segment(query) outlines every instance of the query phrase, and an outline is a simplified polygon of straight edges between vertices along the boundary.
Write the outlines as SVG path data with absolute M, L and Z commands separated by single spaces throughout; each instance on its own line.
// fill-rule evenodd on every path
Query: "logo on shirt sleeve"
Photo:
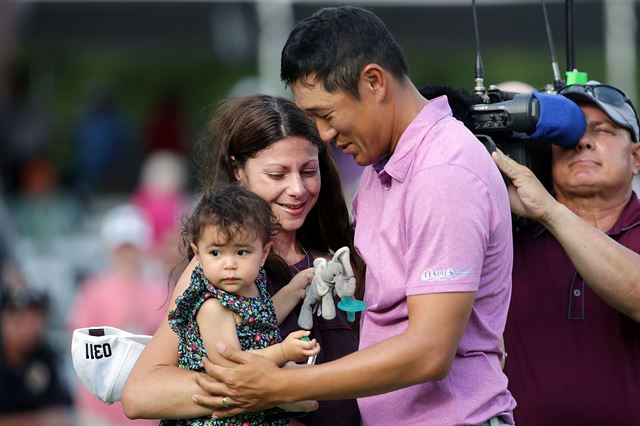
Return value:
M 448 268 L 434 269 L 428 269 L 423 272 L 421 276 L 421 280 L 429 282 L 438 281 L 451 281 L 459 279 L 463 277 L 467 277 L 472 275 L 471 271 L 466 268 L 456 268 L 446 267 Z

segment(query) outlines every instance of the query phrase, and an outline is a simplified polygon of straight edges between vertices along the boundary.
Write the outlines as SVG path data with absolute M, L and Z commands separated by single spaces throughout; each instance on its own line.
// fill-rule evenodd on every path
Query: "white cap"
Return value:
M 142 250 L 147 248 L 151 240 L 151 227 L 146 217 L 142 211 L 133 205 L 122 205 L 113 208 L 107 211 L 103 219 L 101 232 L 102 238 L 108 249 L 114 250 L 123 245 L 130 244 Z
M 76 373 L 82 383 L 92 394 L 105 403 L 110 404 L 121 399 L 122 391 L 127 378 L 141 353 L 152 336 L 142 335 L 136 335 L 113 327 L 102 326 L 77 329 L 73 331 L 71 350 L 73 366 Z

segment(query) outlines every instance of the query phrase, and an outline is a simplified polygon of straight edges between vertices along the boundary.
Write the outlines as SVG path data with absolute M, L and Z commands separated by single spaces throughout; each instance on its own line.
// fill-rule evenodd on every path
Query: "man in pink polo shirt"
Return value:
M 383 23 L 372 13 L 356 7 L 326 8 L 297 24 L 283 49 L 281 77 L 292 89 L 297 104 L 316 120 L 322 139 L 333 142 L 360 165 L 366 166 L 354 204 L 356 246 L 367 265 L 365 296 L 367 307 L 361 318 L 360 351 L 333 362 L 305 368 L 279 369 L 265 359 L 219 347 L 222 354 L 241 365 L 227 369 L 205 362 L 208 372 L 223 383 L 198 378 L 199 383 L 216 396 L 194 397 L 220 417 L 303 399 L 333 399 L 357 397 L 365 425 L 447 425 L 512 424 L 515 402 L 507 388 L 507 380 L 499 366 L 503 355 L 499 343 L 505 324 L 511 291 L 512 242 L 509 202 L 505 184 L 485 148 L 452 114 L 445 96 L 427 102 L 410 81 L 404 55 Z

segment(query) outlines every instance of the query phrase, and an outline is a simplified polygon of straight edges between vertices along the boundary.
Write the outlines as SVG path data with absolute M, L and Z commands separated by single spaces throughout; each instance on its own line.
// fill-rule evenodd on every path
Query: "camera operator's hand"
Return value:
M 535 220 L 544 224 L 549 221 L 553 212 L 560 204 L 544 187 L 531 170 L 515 161 L 507 156 L 497 148 L 492 154 L 493 160 L 501 171 L 512 181 L 508 188 L 511 209 L 514 214 Z

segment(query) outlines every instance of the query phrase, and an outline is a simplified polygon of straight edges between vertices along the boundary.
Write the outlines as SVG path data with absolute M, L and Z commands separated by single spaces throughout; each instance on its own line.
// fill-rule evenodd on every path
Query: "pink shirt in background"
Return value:
M 187 208 L 186 202 L 181 192 L 177 191 L 161 191 L 142 185 L 137 188 L 132 197 L 133 204 L 142 210 L 145 214 L 152 228 L 153 249 L 155 249 L 160 244 L 167 233 L 176 233 L 180 228 L 180 221 Z
M 499 341 L 504 329 L 511 292 L 512 245 L 510 208 L 504 181 L 484 146 L 459 122 L 453 118 L 446 97 L 442 96 L 429 102 L 404 132 L 389 161 L 365 168 L 354 204 L 354 215 L 356 219 L 355 244 L 367 264 L 365 299 L 368 307 L 362 317 L 360 347 L 365 348 L 403 332 L 408 325 L 407 296 L 448 292 L 477 292 L 470 319 L 448 376 L 440 381 L 424 383 L 381 395 L 357 399 L 365 425 L 445 425 L 478 424 L 498 415 L 512 425 L 515 402 L 507 388 L 507 380 L 500 367 Z
M 169 291 L 168 285 L 161 282 L 152 282 L 142 278 L 134 282 L 126 281 L 114 273 L 105 274 L 90 278 L 82 284 L 77 294 L 74 306 L 68 321 L 70 330 L 94 326 L 111 326 L 138 334 L 153 334 L 164 318 Z M 130 424 L 147 425 L 158 424 L 158 420 L 129 420 L 125 415 L 119 402 L 109 405 L 103 403 L 88 391 L 80 382 L 76 381 L 74 400 L 75 406 L 83 415 L 80 421 L 97 421 L 101 424 L 118 425 Z

